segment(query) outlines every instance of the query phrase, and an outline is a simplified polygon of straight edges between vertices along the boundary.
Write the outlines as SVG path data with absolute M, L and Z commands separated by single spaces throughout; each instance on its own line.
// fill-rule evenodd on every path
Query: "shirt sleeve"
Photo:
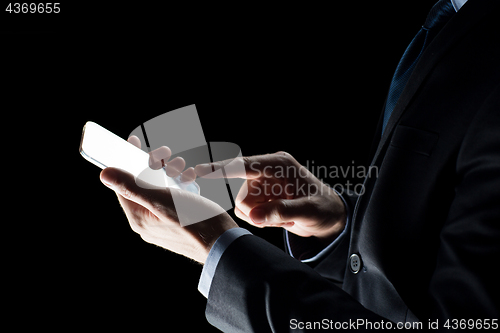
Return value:
M 229 246 L 232 242 L 241 236 L 252 233 L 247 230 L 242 228 L 233 228 L 224 232 L 216 241 L 212 247 L 203 268 L 200 278 L 198 286 L 198 290 L 208 299 L 208 296 L 213 277 L 218 263 L 224 252 Z

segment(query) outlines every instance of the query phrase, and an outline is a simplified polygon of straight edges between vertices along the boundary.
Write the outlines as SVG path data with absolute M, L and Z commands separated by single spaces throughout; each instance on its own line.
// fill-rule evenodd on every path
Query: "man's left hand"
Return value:
M 146 189 L 137 185 L 132 174 L 116 168 L 106 168 L 101 172 L 100 179 L 107 186 L 116 192 L 119 201 L 127 217 L 133 231 L 139 234 L 145 241 L 186 256 L 199 262 L 204 263 L 212 246 L 221 234 L 227 230 L 238 226 L 228 214 L 217 204 L 199 195 L 173 188 L 157 189 Z M 207 216 L 213 216 L 200 222 L 188 225 L 184 227 L 180 225 L 177 213 L 174 204 L 173 195 L 175 195 L 175 202 L 185 207 L 197 207 L 192 211 L 207 210 Z M 189 220 L 189 210 L 186 216 Z

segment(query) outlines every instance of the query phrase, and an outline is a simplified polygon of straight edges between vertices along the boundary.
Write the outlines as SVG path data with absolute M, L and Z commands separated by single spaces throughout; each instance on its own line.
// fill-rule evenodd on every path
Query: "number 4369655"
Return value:
M 60 3 L 9 3 L 5 11 L 12 13 L 49 13 L 47 14 L 54 13 L 60 13 Z

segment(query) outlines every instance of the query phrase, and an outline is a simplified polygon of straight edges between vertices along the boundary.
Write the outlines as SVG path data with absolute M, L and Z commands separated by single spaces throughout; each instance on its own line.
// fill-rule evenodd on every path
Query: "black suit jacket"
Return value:
M 210 323 L 226 332 L 286 332 L 291 330 L 291 319 L 303 322 L 329 320 L 340 322 L 359 319 L 375 322 L 387 321 L 398 322 L 421 321 L 426 329 L 429 320 L 439 319 L 441 329 L 446 319 L 475 319 L 498 318 L 500 302 L 497 273 L 500 251 L 500 27 L 498 0 L 469 0 L 439 33 L 424 52 L 398 102 L 374 154 L 372 165 L 379 167 L 379 176 L 365 179 L 365 194 L 358 198 L 345 198 L 354 204 L 349 233 L 328 256 L 311 267 L 296 260 L 258 237 L 249 235 L 238 238 L 224 253 L 217 267 L 208 298 L 206 314 Z M 356 253 L 361 259 L 361 270 L 355 275 L 349 268 L 349 257 Z

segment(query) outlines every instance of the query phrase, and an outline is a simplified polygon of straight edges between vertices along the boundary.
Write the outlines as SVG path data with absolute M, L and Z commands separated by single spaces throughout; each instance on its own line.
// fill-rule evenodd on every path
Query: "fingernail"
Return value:
M 250 217 L 255 224 L 260 224 L 265 222 L 266 220 L 265 212 L 263 209 L 259 208 L 254 208 L 250 213 Z

